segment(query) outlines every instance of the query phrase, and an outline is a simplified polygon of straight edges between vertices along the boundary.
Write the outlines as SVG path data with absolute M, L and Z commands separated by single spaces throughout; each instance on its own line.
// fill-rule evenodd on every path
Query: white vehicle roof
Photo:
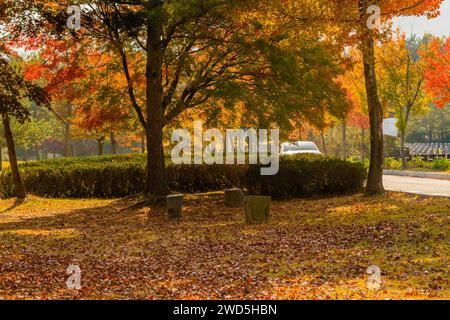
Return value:
M 280 146 L 282 146 L 282 152 L 286 153 L 297 152 L 315 152 L 320 153 L 320 152 L 317 146 L 314 142 L 306 141 L 296 141 L 298 142 L 289 143 L 291 142 L 284 143 Z

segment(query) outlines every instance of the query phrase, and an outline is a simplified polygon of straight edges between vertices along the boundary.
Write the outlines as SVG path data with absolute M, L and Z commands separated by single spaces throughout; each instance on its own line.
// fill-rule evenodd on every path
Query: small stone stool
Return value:
M 173 194 L 175 195 L 170 195 L 166 197 L 167 211 L 169 218 L 173 219 L 177 219 L 182 217 L 183 204 L 184 196 L 183 194 Z
M 246 196 L 244 200 L 244 209 L 246 221 L 247 224 L 252 224 L 266 222 L 269 220 L 271 197 L 269 196 Z
M 235 208 L 242 207 L 244 202 L 244 194 L 242 190 L 237 188 L 233 189 L 229 189 L 225 190 L 225 195 L 224 193 L 225 199 L 225 203 L 226 207 Z

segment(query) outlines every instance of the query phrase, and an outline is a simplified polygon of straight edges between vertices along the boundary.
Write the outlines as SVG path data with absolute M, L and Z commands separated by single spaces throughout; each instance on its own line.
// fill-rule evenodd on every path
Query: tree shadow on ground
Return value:
M 15 209 L 27 201 L 26 197 L 25 199 L 16 198 L 13 204 L 8 208 L 0 212 L 0 214 L 4 213 L 9 212 Z

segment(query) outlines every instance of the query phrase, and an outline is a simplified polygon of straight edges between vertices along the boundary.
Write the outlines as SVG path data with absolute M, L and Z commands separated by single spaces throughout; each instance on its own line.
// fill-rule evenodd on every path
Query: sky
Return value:
M 434 19 L 429 20 L 425 17 L 401 17 L 394 20 L 394 28 L 400 27 L 401 30 L 411 36 L 411 30 L 413 34 L 415 34 L 420 37 L 424 35 L 425 33 L 429 33 L 438 36 L 450 36 L 450 0 L 445 0 L 441 7 L 441 15 Z

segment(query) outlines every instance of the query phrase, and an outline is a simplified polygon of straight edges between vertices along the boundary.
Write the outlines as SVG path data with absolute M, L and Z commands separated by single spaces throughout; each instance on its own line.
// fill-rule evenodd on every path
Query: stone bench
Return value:
M 249 224 L 253 224 L 266 222 L 269 220 L 271 200 L 271 196 L 259 196 L 254 195 L 250 196 L 246 196 L 244 200 L 244 208 L 246 223 Z
M 167 212 L 170 219 L 177 219 L 182 217 L 183 205 L 184 195 L 182 194 L 173 194 L 175 195 L 170 195 L 166 197 Z

